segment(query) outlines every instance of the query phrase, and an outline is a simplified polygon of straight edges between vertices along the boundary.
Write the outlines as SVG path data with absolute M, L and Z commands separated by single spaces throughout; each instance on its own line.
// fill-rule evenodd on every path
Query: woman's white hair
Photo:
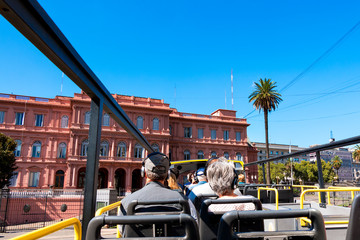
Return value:
M 216 161 L 209 166 L 207 170 L 207 176 L 209 184 L 213 191 L 219 195 L 223 195 L 231 193 L 234 180 L 236 174 L 234 170 L 235 169 L 233 164 L 227 161 Z

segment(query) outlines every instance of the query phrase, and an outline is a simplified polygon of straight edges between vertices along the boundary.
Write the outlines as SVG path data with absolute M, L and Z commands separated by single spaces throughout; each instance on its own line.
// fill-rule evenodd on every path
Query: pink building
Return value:
M 18 169 L 12 181 L 12 188 L 48 188 L 52 185 L 56 188 L 83 188 L 86 168 L 86 161 L 88 142 L 88 131 L 90 119 L 90 99 L 86 94 L 82 93 L 69 97 L 58 96 L 52 99 L 5 94 L 0 94 L 0 131 L 16 140 L 18 144 L 15 154 L 17 158 Z M 206 115 L 182 113 L 172 108 L 162 100 L 120 95 L 113 96 L 153 147 L 169 155 L 172 161 L 188 159 L 208 158 L 212 155 L 223 156 L 233 159 L 241 159 L 245 163 L 257 160 L 257 150 L 248 144 L 247 137 L 247 128 L 248 124 L 245 119 L 236 118 L 236 111 L 218 109 L 210 115 Z M 148 153 L 107 114 L 103 114 L 102 138 L 100 151 L 99 188 L 115 188 L 122 193 L 127 192 L 141 187 L 142 183 L 140 175 L 141 160 Z M 257 166 L 251 166 L 247 171 L 248 176 L 257 174 Z

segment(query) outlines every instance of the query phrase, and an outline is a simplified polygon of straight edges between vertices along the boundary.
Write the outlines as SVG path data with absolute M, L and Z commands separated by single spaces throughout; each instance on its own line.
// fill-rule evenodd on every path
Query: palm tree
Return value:
M 353 153 L 352 154 L 353 160 L 356 160 L 354 161 L 359 162 L 360 160 L 360 145 L 356 145 Z
M 275 90 L 276 86 L 276 82 L 271 81 L 271 79 L 259 79 L 259 83 L 255 83 L 255 91 L 250 94 L 249 98 L 249 102 L 253 102 L 253 105 L 260 113 L 262 109 L 264 113 L 265 128 L 266 150 L 266 154 L 267 160 L 269 157 L 269 153 L 268 130 L 268 113 L 277 108 L 279 103 L 282 101 L 281 94 Z M 270 184 L 270 161 L 267 164 L 267 172 L 266 176 L 267 184 Z
M 339 180 L 338 171 L 342 164 L 342 161 L 339 156 L 336 155 L 331 161 L 332 167 L 336 170 L 337 176 L 338 182 Z

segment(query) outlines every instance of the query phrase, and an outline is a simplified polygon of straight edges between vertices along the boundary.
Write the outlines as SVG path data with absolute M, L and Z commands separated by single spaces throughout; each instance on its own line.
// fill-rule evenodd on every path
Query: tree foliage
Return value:
M 17 144 L 16 143 L 13 139 L 7 136 L 2 133 L 0 133 L 0 188 L 2 188 L 7 185 L 8 185 L 11 177 L 12 177 L 13 173 L 17 168 L 15 165 L 15 160 L 14 152 Z
M 306 161 L 302 161 L 299 163 L 293 163 L 293 167 L 294 183 L 318 182 L 318 173 L 317 164 Z M 285 181 L 291 177 L 291 166 L 289 160 L 285 164 L 281 163 L 270 163 L 271 173 L 271 183 L 278 183 L 282 181 Z M 334 170 L 331 163 L 327 163 L 321 159 L 324 182 L 332 182 L 335 176 Z M 259 167 L 258 173 L 260 182 L 263 180 L 262 167 Z
M 360 162 L 360 145 L 356 145 L 353 153 L 352 154 L 353 159 L 357 162 Z
M 339 156 L 335 155 L 337 156 L 335 156 L 331 159 L 331 163 L 332 167 L 336 170 L 337 176 L 338 178 L 338 171 L 342 165 L 343 162 L 342 161 Z
M 269 153 L 268 130 L 268 113 L 277 108 L 279 103 L 282 101 L 281 94 L 275 90 L 276 86 L 276 82 L 271 81 L 271 79 L 259 79 L 259 83 L 255 83 L 255 91 L 250 94 L 249 98 L 249 102 L 253 102 L 253 106 L 254 106 L 256 110 L 263 111 L 264 113 L 265 130 L 266 152 L 266 157 L 269 158 Z M 269 161 L 267 164 L 267 183 L 270 184 L 270 171 L 271 167 Z

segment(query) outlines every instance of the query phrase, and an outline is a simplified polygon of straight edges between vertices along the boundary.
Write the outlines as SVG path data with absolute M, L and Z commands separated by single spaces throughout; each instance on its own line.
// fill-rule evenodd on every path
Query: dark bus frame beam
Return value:
M 91 119 L 89 129 L 89 149 L 87 161 L 83 219 L 82 230 L 83 228 L 83 239 L 85 239 L 85 235 L 88 224 L 95 213 L 95 208 L 97 185 L 97 180 L 99 157 L 99 147 L 101 136 L 101 119 L 103 110 L 109 114 L 115 121 L 133 137 L 146 149 L 150 152 L 153 152 L 152 147 L 122 109 L 110 93 L 72 46 L 64 35 L 37 1 L 33 0 L 0 0 L 0 14 L 6 19 L 64 73 L 88 95 L 91 99 Z

